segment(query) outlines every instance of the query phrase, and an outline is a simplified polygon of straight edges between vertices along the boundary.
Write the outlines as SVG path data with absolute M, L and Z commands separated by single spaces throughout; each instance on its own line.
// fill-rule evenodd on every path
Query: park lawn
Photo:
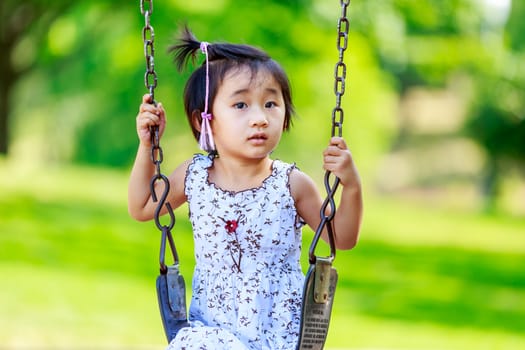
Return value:
M 126 209 L 126 174 L 118 171 L 72 167 L 41 170 L 15 168 L 0 164 L 0 254 L 0 342 L 2 349 L 162 349 L 165 343 L 157 307 L 154 284 L 158 269 L 158 232 L 152 223 L 136 223 L 128 217 Z M 367 197 L 361 241 L 353 251 L 338 252 L 335 265 L 340 274 L 327 349 L 516 349 L 525 343 L 525 219 L 502 215 L 488 216 L 378 197 Z M 177 210 L 176 238 L 186 283 L 190 283 L 193 263 L 190 225 L 185 218 L 187 208 Z M 305 247 L 312 233 L 305 229 Z

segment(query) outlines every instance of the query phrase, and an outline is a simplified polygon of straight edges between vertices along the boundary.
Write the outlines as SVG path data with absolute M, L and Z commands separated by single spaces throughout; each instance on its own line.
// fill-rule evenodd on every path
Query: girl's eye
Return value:
M 234 106 L 234 108 L 241 109 L 246 108 L 247 106 L 247 104 L 243 102 L 238 102 L 240 103 L 235 103 Z
M 270 101 L 265 103 L 265 108 L 271 108 L 277 106 L 277 105 L 274 101 Z

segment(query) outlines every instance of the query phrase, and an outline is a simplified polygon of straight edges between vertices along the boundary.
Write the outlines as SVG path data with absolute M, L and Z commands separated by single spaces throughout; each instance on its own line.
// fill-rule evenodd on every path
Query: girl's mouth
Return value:
M 257 133 L 252 135 L 247 139 L 250 140 L 267 140 L 268 137 L 267 136 L 265 133 Z
M 264 145 L 268 137 L 265 133 L 258 133 L 251 135 L 248 139 L 248 141 L 253 145 L 257 146 Z

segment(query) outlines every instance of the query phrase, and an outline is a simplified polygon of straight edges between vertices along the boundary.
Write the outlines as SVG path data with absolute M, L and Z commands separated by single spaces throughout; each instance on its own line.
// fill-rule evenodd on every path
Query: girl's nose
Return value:
M 262 111 L 254 111 L 254 114 L 252 118 L 252 126 L 262 127 L 266 127 L 268 124 L 268 120 L 264 112 Z

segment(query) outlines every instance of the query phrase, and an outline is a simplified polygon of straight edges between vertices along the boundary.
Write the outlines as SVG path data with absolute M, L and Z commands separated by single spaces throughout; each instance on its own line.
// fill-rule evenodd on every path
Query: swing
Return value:
M 339 184 L 339 178 L 331 179 L 332 175 L 330 171 L 325 172 L 324 182 L 327 195 L 320 210 L 321 222 L 317 228 L 309 250 L 309 258 L 310 266 L 306 276 L 303 291 L 299 341 L 296 350 L 315 349 L 322 350 L 326 341 L 338 275 L 336 270 L 332 267 L 336 251 L 335 247 L 334 230 L 332 221 L 336 212 L 334 196 Z M 341 8 L 341 16 L 338 21 L 338 29 L 337 46 L 339 53 L 339 59 L 335 66 L 334 75 L 335 79 L 334 90 L 336 97 L 336 105 L 332 111 L 332 125 L 331 136 L 342 136 L 342 125 L 344 117 L 344 112 L 341 106 L 341 100 L 345 91 L 346 65 L 344 61 L 344 53 L 347 47 L 348 41 L 349 22 L 347 16 L 347 11 L 350 0 L 340 0 Z M 330 253 L 329 257 L 321 257 L 314 255 L 320 236 L 325 228 L 328 234 Z
M 160 166 L 163 160 L 163 152 L 159 142 L 158 126 L 151 128 L 151 139 L 152 143 L 151 154 L 152 161 L 155 166 L 155 174 L 151 177 L 150 188 L 153 201 L 158 203 L 154 216 L 156 226 L 161 232 L 161 239 L 159 260 L 160 272 L 156 282 L 158 301 L 162 321 L 168 342 L 172 340 L 180 329 L 189 325 L 187 320 L 185 282 L 179 270 L 179 259 L 171 232 L 175 223 L 175 216 L 170 204 L 166 200 L 170 187 L 168 178 L 161 173 Z M 145 25 L 142 32 L 146 62 L 145 85 L 149 91 L 152 103 L 156 104 L 154 97 L 154 90 L 157 85 L 157 77 L 154 67 L 154 30 L 150 23 L 150 17 L 153 10 L 153 0 L 140 0 L 140 9 L 145 18 Z M 169 215 L 169 223 L 163 226 L 160 221 L 160 211 L 165 204 Z M 166 240 L 168 241 L 174 263 L 168 267 L 165 263 Z M 159 201 L 155 191 L 155 184 L 155 182 L 162 181 L 165 187 Z
M 317 349 L 322 350 L 326 341 L 338 276 L 336 269 L 332 267 L 336 252 L 333 223 L 336 210 L 334 196 L 339 184 L 339 178 L 332 179 L 331 171 L 326 171 L 324 181 L 327 196 L 323 203 L 320 211 L 321 221 L 315 232 L 309 251 L 309 260 L 310 266 L 307 272 L 303 289 L 299 339 L 296 350 Z M 159 142 L 158 126 L 151 128 L 152 142 L 151 159 L 155 167 L 155 174 L 151 177 L 150 188 L 153 201 L 158 202 L 154 217 L 156 226 L 161 232 L 160 256 L 159 254 L 160 271 L 156 284 L 159 308 L 166 337 L 169 343 L 181 328 L 189 326 L 187 316 L 185 282 L 179 270 L 179 259 L 171 232 L 175 223 L 175 217 L 170 204 L 166 199 L 169 192 L 169 179 L 161 173 L 160 166 L 163 159 L 163 152 Z M 337 44 L 339 59 L 335 66 L 334 75 L 334 90 L 336 97 L 336 105 L 332 111 L 332 121 L 331 136 L 342 136 L 342 125 L 344 117 L 341 101 L 345 91 L 346 67 L 344 60 L 344 53 L 347 48 L 348 40 L 349 22 L 347 18 L 347 10 L 351 0 L 340 0 L 341 12 L 337 27 L 338 31 Z M 152 103 L 156 104 L 154 97 L 154 90 L 157 85 L 157 77 L 154 67 L 154 30 L 150 23 L 150 18 L 153 11 L 153 0 L 140 0 L 140 10 L 146 21 L 142 31 L 146 62 L 145 85 L 149 92 Z M 330 249 L 330 255 L 326 257 L 315 256 L 315 251 L 323 230 L 327 231 Z M 165 205 L 169 215 L 169 222 L 164 226 L 160 221 L 160 211 Z M 159 200 L 154 188 L 157 181 L 162 181 L 165 186 L 162 195 Z M 169 247 L 174 262 L 168 267 L 165 263 L 165 251 Z

